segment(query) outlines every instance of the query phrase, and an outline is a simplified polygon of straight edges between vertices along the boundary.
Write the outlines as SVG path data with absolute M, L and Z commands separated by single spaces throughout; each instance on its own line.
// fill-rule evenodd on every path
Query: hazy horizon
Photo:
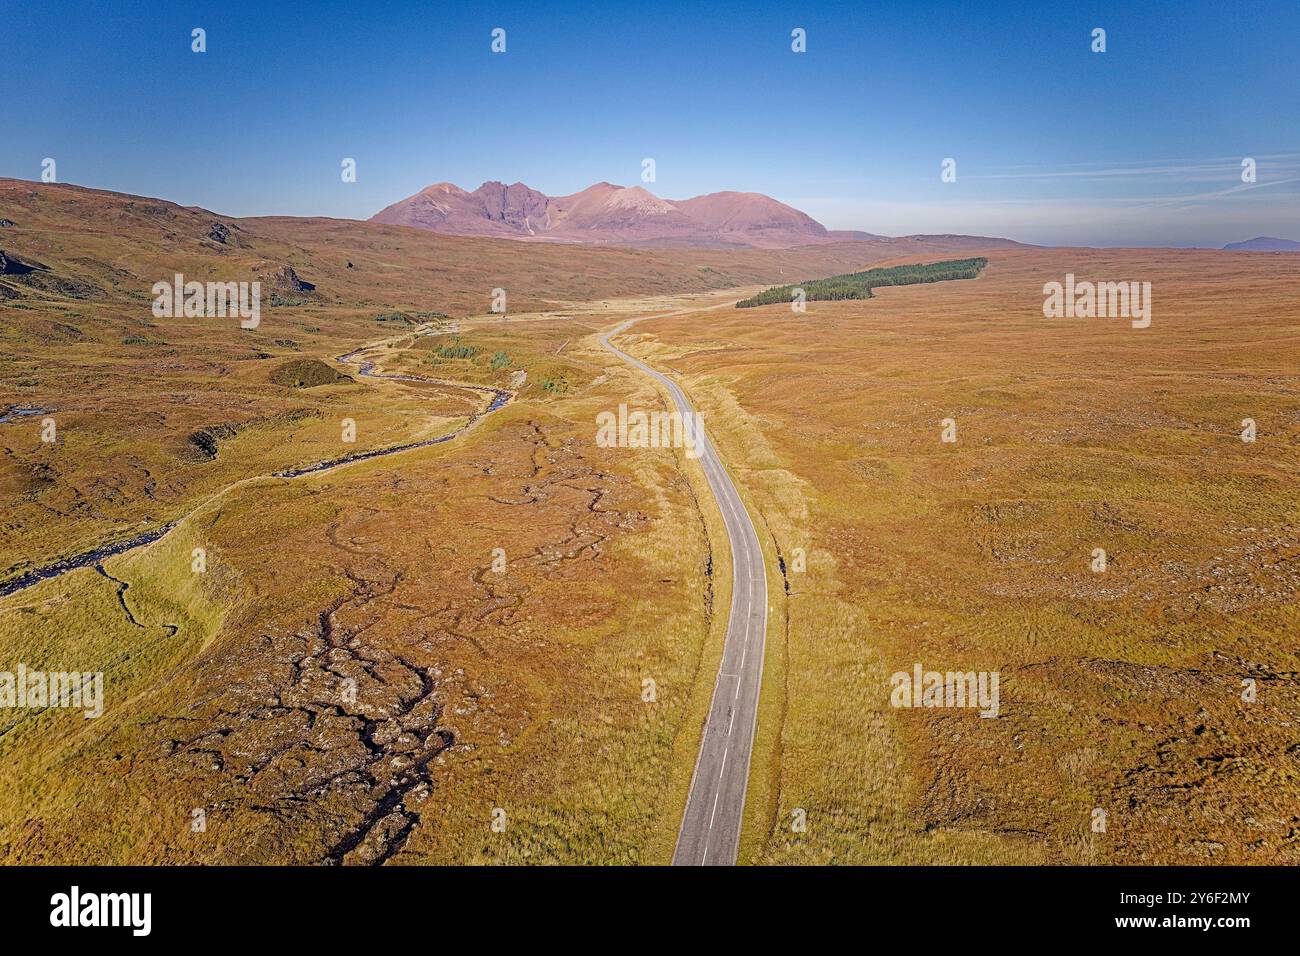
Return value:
M 956 233 L 998 236 L 1043 245 L 1210 247 L 1263 235 L 1300 239 L 1300 145 L 1294 107 L 1300 92 L 1287 40 L 1300 26 L 1300 8 L 1280 3 L 1225 9 L 1206 3 L 1186 5 L 1172 23 L 1159 12 L 1054 5 L 1024 15 L 1010 3 L 936 13 L 899 4 L 790 13 L 767 3 L 644 16 L 639 7 L 612 8 L 602 17 L 579 5 L 543 14 L 507 4 L 479 11 L 398 5 L 385 22 L 358 28 L 345 4 L 322 3 L 303 13 L 234 2 L 219 9 L 101 10 L 82 3 L 58 2 L 13 12 L 0 51 L 9 70 L 8 134 L 0 144 L 0 175 L 39 180 L 44 157 L 57 160 L 58 181 L 161 198 L 234 216 L 285 215 L 363 219 L 435 182 L 521 181 L 549 195 L 566 195 L 605 179 L 673 199 L 726 190 L 761 192 L 806 212 L 827 227 L 884 234 Z M 191 51 L 191 30 L 205 29 L 206 52 Z M 506 30 L 506 52 L 491 52 L 492 30 Z M 341 181 L 340 163 L 356 160 L 356 182 Z M 1106 52 L 1091 51 L 1093 29 L 1106 30 Z M 794 28 L 806 30 L 806 52 L 791 51 Z M 656 181 L 640 182 L 645 158 L 655 159 Z M 955 159 L 955 181 L 941 182 L 941 163 Z M 1255 181 L 1242 180 L 1245 159 L 1255 163 Z

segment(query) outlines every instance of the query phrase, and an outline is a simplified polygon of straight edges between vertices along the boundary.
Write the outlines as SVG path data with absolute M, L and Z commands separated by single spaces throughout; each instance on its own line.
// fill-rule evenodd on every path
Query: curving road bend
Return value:
M 732 603 L 722 658 L 673 858 L 673 865 L 734 865 L 737 859 L 763 668 L 767 617 L 767 580 L 758 534 L 710 439 L 699 429 L 700 462 L 724 520 L 731 549 L 733 572 Z M 601 338 L 601 344 L 623 360 L 655 378 L 667 388 L 679 413 L 695 411 L 677 383 L 612 345 L 610 340 L 638 321 L 704 310 L 682 310 L 625 321 Z

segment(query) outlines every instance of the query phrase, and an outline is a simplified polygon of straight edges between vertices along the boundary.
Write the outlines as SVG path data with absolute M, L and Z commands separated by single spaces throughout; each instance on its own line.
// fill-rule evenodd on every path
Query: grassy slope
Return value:
M 51 279 L 35 286 L 7 276 L 2 285 L 18 298 L 0 298 L 0 410 L 18 404 L 53 409 L 63 445 L 42 444 L 39 419 L 1 426 L 8 448 L 0 464 L 0 490 L 21 503 L 6 513 L 0 547 L 0 578 L 12 577 L 38 562 L 84 551 L 102 541 L 175 519 L 193 502 L 241 477 L 338 455 L 344 417 L 358 422 L 357 448 L 386 446 L 447 431 L 479 405 L 479 395 L 448 388 L 416 395 L 372 381 L 303 390 L 273 383 L 274 370 L 286 360 L 313 358 L 330 362 L 339 353 L 397 330 L 375 318 L 396 308 L 461 316 L 486 310 L 492 288 L 506 287 L 511 312 L 562 306 L 569 300 L 643 293 L 702 291 L 776 276 L 785 260 L 771 252 L 649 252 L 450 238 L 403 228 L 333 220 L 238 220 L 164 202 L 72 187 L 0 180 L 0 215 L 17 223 L 0 234 L 0 248 L 48 268 Z M 311 293 L 284 293 L 291 306 L 270 306 L 271 286 L 265 286 L 262 324 L 242 331 L 229 319 L 154 319 L 150 286 L 179 272 L 191 279 L 246 280 L 288 267 L 317 288 Z M 831 271 L 863 254 L 851 244 L 792 253 L 801 268 Z M 238 430 L 211 462 L 196 456 L 186 438 L 201 430 Z M 533 380 L 563 379 L 572 365 L 556 359 Z M 209 238 L 214 222 L 227 228 L 225 244 Z

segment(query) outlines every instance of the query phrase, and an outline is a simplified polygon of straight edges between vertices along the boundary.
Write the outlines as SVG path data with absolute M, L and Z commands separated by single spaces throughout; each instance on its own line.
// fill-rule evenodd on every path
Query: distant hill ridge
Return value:
M 370 219 L 375 222 L 412 226 L 446 234 L 511 238 L 538 241 L 646 245 L 745 246 L 757 248 L 783 248 L 820 243 L 881 238 L 865 232 L 829 230 L 808 215 L 760 193 L 724 191 L 682 200 L 663 200 L 641 186 L 622 187 L 605 181 L 568 196 L 549 196 L 520 183 L 489 181 L 470 192 L 450 183 L 440 182 L 385 208 Z
M 948 237 L 825 241 L 792 248 L 615 246 L 520 242 L 494 237 L 461 237 L 379 223 L 314 217 L 233 217 L 164 200 L 59 183 L 50 184 L 0 177 L 0 224 L 0 265 L 0 309 L 48 301 L 149 306 L 152 285 L 182 272 L 188 280 L 262 282 L 264 309 L 365 310 L 368 322 L 408 326 L 437 312 L 460 316 L 482 312 L 494 287 L 509 285 L 511 308 L 520 311 L 552 307 L 556 301 L 701 292 L 845 273 L 887 259 L 922 256 L 934 258 L 1018 247 L 1007 239 Z M 139 326 L 85 325 L 56 321 L 40 318 L 47 335 L 105 335 L 115 341 L 138 337 Z
M 1226 244 L 1223 248 L 1227 250 L 1250 251 L 1300 251 L 1300 241 L 1271 237 L 1257 237 L 1245 241 Z

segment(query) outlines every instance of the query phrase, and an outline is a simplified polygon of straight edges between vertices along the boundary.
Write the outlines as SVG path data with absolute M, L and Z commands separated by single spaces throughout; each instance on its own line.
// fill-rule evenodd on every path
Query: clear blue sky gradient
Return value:
M 656 193 L 672 199 L 725 189 L 760 191 L 804 209 L 829 226 L 892 234 L 949 231 L 998 235 L 1051 244 L 1215 246 L 1256 235 L 1300 235 L 1300 2 L 989 3 L 715 3 L 700 11 L 669 2 L 588 4 L 316 3 L 50 3 L 7 3 L 0 35 L 0 72 L 6 101 L 0 125 L 0 175 L 38 180 L 43 157 L 57 159 L 59 181 L 165 198 L 231 215 L 290 214 L 363 218 L 433 182 L 521 181 L 550 194 L 568 194 L 600 180 L 636 184 L 645 156 L 657 160 Z M 1241 183 L 1243 157 L 1258 160 L 1258 183 Z M 492 28 L 507 29 L 507 53 L 489 51 Z M 1107 53 L 1090 52 L 1092 28 L 1107 29 Z M 792 28 L 807 29 L 808 52 L 790 51 Z M 206 28 L 208 52 L 193 54 L 189 32 Z M 358 182 L 341 182 L 342 158 L 357 159 Z M 940 163 L 957 160 L 957 182 L 940 182 Z

